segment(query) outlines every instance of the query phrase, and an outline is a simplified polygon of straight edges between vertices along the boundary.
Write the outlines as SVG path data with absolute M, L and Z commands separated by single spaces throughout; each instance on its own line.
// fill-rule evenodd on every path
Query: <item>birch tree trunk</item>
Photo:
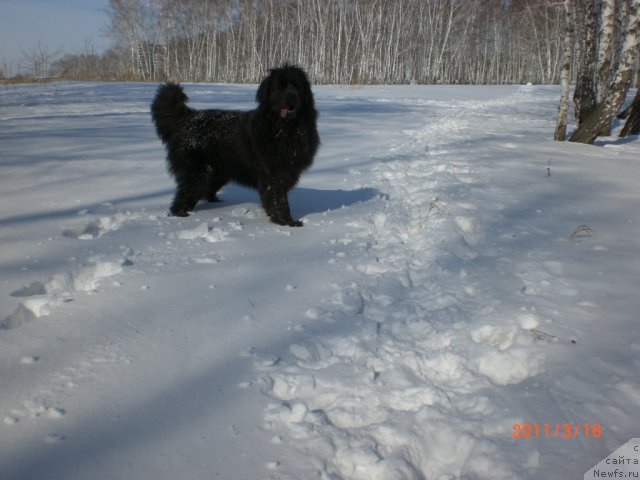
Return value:
M 579 66 L 579 71 L 577 75 L 575 92 L 573 97 L 575 118 L 580 126 L 587 117 L 595 106 L 596 102 L 595 70 L 596 64 L 597 42 L 597 18 L 594 0 L 576 0 L 576 15 L 581 17 L 582 21 L 576 21 L 577 27 L 576 32 L 581 32 L 580 45 L 580 55 L 577 59 Z M 584 10 L 584 16 L 581 15 Z
M 616 11 L 616 0 L 603 0 L 601 18 L 600 43 L 599 43 L 597 63 L 598 67 L 597 78 L 597 84 L 601 86 L 597 93 L 597 102 L 600 103 L 604 100 L 605 92 L 605 87 L 610 84 L 612 68 L 612 58 L 614 54 Z
M 613 74 L 615 66 L 616 38 L 616 12 L 619 8 L 618 2 L 623 0 L 603 0 L 602 6 L 600 38 L 597 63 L 598 67 L 596 79 L 596 103 L 595 108 L 606 99 L 607 91 L 613 80 Z M 611 123 L 603 124 L 601 135 L 610 135 Z
M 572 12 L 573 8 L 572 4 L 572 0 L 564 0 L 565 18 L 566 23 L 565 28 L 564 49 L 561 76 L 561 99 L 558 108 L 558 118 L 554 136 L 554 140 L 560 141 L 564 141 L 566 137 L 568 107 L 569 87 L 570 73 L 572 58 L 574 28 L 574 24 Z
M 602 131 L 608 127 L 624 101 L 628 89 L 631 83 L 633 64 L 638 52 L 639 39 L 638 35 L 640 27 L 640 18 L 639 14 L 640 0 L 628 0 L 628 11 L 627 26 L 621 53 L 621 58 L 613 82 L 607 90 L 602 100 L 596 106 L 592 112 L 571 136 L 570 141 L 575 142 L 592 144 Z

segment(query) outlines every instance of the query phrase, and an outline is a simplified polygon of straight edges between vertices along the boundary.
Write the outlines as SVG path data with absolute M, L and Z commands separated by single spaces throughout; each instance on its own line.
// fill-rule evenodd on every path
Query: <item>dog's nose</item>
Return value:
M 286 105 L 289 111 L 295 111 L 298 107 L 298 97 L 297 93 L 293 92 L 289 92 L 288 94 L 287 92 L 285 99 Z

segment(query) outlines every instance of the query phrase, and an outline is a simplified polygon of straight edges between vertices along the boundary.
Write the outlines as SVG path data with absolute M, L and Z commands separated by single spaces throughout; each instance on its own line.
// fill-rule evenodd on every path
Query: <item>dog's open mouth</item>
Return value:
M 295 114 L 296 110 L 295 106 L 291 105 L 288 106 L 280 109 L 280 117 L 282 118 L 286 118 L 291 115 Z

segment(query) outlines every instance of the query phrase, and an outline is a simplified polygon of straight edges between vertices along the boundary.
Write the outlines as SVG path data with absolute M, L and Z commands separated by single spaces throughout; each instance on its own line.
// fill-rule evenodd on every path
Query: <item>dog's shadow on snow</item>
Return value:
M 289 195 L 290 205 L 294 216 L 299 216 L 303 217 L 310 214 L 320 213 L 350 206 L 358 203 L 365 202 L 384 195 L 377 189 L 368 187 L 349 190 L 325 190 L 306 188 L 294 188 Z
M 289 202 L 294 217 L 302 217 L 312 214 L 321 213 L 346 207 L 359 203 L 368 201 L 386 195 L 375 188 L 367 187 L 350 190 L 327 190 L 304 187 L 297 187 L 289 192 Z M 212 210 L 244 203 L 260 203 L 258 194 L 253 190 L 236 185 L 229 185 L 224 188 L 220 195 L 222 201 L 218 203 L 201 203 L 197 206 L 196 211 Z

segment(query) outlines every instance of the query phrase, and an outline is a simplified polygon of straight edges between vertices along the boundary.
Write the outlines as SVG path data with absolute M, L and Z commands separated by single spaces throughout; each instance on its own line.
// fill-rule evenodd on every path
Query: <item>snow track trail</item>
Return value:
M 540 478 L 540 451 L 528 443 L 513 441 L 514 424 L 545 418 L 574 419 L 574 414 L 556 406 L 556 411 L 518 403 L 522 395 L 543 394 L 549 384 L 537 382 L 536 376 L 544 371 L 550 342 L 571 348 L 572 340 L 547 333 L 551 319 L 546 315 L 579 294 L 570 281 L 564 278 L 562 260 L 543 260 L 519 240 L 535 234 L 526 220 L 507 225 L 514 185 L 493 184 L 490 171 L 500 166 L 486 163 L 497 149 L 511 154 L 520 147 L 500 138 L 503 119 L 496 113 L 536 107 L 532 89 L 525 87 L 512 95 L 492 101 L 433 103 L 438 115 L 429 115 L 430 103 L 425 101 L 427 124 L 422 128 L 403 132 L 407 140 L 391 147 L 386 155 L 374 159 L 372 179 L 377 189 L 384 193 L 378 209 L 347 224 L 345 235 L 330 242 L 336 266 L 359 274 L 348 284 L 335 284 L 336 294 L 311 314 L 339 333 L 312 336 L 308 341 L 290 345 L 287 357 L 266 365 L 258 363 L 264 392 L 275 401 L 266 409 L 266 425 L 275 431 L 286 428 L 291 448 L 298 448 L 320 478 L 366 480 L 482 479 Z M 559 455 L 550 461 L 581 471 Z M 477 142 L 478 135 L 496 136 L 488 142 Z M 553 450 L 542 444 L 546 454 L 554 456 Z M 596 450 L 588 440 L 583 446 Z M 538 174 L 545 174 L 542 161 Z M 344 331 L 334 325 L 348 325 Z
M 336 296 L 327 302 L 320 321 L 355 324 L 357 333 L 332 335 L 290 346 L 290 359 L 264 369 L 264 391 L 278 401 L 269 407 L 266 417 L 268 425 L 286 424 L 295 443 L 308 441 L 305 451 L 322 475 L 361 480 L 451 478 L 475 476 L 479 478 L 516 478 L 516 472 L 504 467 L 511 427 L 504 419 L 492 387 L 517 384 L 542 371 L 544 355 L 529 331 L 540 323 L 529 310 L 502 311 L 497 315 L 514 317 L 511 325 L 491 325 L 497 307 L 481 286 L 482 278 L 475 278 L 476 264 L 496 263 L 497 246 L 487 246 L 482 226 L 490 222 L 474 191 L 476 153 L 465 143 L 473 135 L 469 112 L 459 115 L 460 106 L 442 107 L 423 129 L 403 132 L 409 140 L 391 147 L 387 156 L 376 159 L 373 176 L 377 188 L 386 194 L 378 211 L 347 225 L 349 231 L 332 245 L 349 247 L 349 251 L 335 260 L 342 268 L 362 273 L 354 284 L 336 286 Z M 532 453 L 515 451 L 521 465 L 527 464 Z M 492 109 L 494 103 L 473 104 L 474 109 Z
M 293 216 L 305 220 L 303 229 L 285 228 L 269 223 L 254 192 L 232 185 L 223 188 L 220 204 L 201 203 L 188 219 L 165 215 L 175 187 L 163 164 L 164 151 L 151 123 L 148 107 L 157 86 L 149 84 L 57 84 L 7 87 L 0 97 L 0 179 L 0 225 L 0 465 L 1 480 L 223 479 L 228 480 L 525 480 L 582 478 L 582 474 L 630 438 L 640 436 L 639 404 L 640 332 L 637 327 L 640 220 L 639 141 L 606 138 L 593 147 L 551 141 L 559 89 L 553 87 L 314 87 L 322 145 L 313 167 L 289 195 Z M 185 85 L 194 107 L 252 109 L 255 85 Z M 552 435 L 567 425 L 581 427 L 577 435 Z M 524 424 L 538 424 L 538 434 L 521 435 Z

